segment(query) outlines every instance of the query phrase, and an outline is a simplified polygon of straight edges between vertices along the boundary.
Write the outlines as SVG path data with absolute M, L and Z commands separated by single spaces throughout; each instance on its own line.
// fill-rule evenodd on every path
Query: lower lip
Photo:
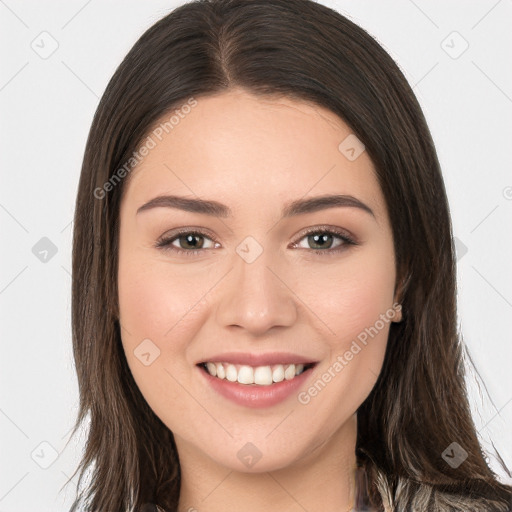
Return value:
M 289 398 L 292 394 L 296 393 L 309 377 L 314 366 L 291 379 L 267 386 L 257 385 L 246 385 L 211 376 L 204 368 L 198 366 L 198 369 L 213 389 L 221 395 L 239 405 L 251 408 L 263 408 L 275 405 Z

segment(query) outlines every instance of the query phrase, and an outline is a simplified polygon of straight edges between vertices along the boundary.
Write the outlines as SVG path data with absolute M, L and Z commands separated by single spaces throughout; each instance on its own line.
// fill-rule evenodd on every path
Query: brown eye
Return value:
M 204 244 L 204 239 L 201 235 L 195 234 L 189 234 L 185 235 L 180 235 L 174 239 L 179 241 L 180 248 L 185 249 L 195 249 L 202 248 Z
M 185 231 L 170 236 L 166 235 L 157 241 L 156 247 L 168 251 L 190 255 L 194 255 L 198 254 L 204 250 L 214 248 L 216 242 L 204 233 L 193 231 Z

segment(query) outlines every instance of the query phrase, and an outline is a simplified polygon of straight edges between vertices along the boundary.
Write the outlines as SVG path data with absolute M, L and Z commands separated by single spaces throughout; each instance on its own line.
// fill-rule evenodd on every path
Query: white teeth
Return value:
M 279 364 L 271 366 L 265 366 L 253 367 L 246 365 L 236 365 L 225 363 L 220 363 L 206 362 L 206 368 L 209 374 L 220 379 L 226 379 L 231 382 L 236 382 L 248 385 L 253 384 L 266 386 L 286 380 L 290 380 L 304 371 L 304 364 L 293 364 L 285 365 Z
M 284 367 L 281 365 L 277 365 L 274 370 L 272 374 L 272 380 L 277 383 L 283 381 L 284 379 Z
M 217 374 L 217 369 L 215 364 L 210 362 L 209 361 L 206 365 L 209 372 L 212 376 L 216 376 Z
M 285 369 L 284 376 L 286 380 L 292 380 L 295 375 L 295 366 L 296 365 L 292 364 Z
M 242 384 L 252 384 L 254 381 L 254 373 L 252 367 L 248 366 L 241 366 L 238 372 L 238 374 L 237 381 Z M 235 370 L 236 372 L 236 367 Z
M 266 366 L 262 367 L 257 367 L 254 371 L 254 378 L 253 383 L 259 385 L 271 385 L 273 382 L 273 374 L 270 366 Z
M 235 366 L 231 364 L 228 364 L 226 370 L 226 379 L 229 381 L 233 382 L 237 381 L 237 370 Z
M 215 365 L 216 369 L 216 374 L 210 372 L 211 375 L 216 376 L 221 379 L 223 379 L 226 377 L 225 370 L 224 366 L 220 363 L 216 363 Z M 208 368 L 208 363 L 207 366 Z

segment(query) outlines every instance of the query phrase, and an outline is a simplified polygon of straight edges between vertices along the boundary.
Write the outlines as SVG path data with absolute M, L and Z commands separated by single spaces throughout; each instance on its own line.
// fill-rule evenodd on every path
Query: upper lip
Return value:
M 213 355 L 201 360 L 197 364 L 212 362 L 238 364 L 256 367 L 257 366 L 268 366 L 278 364 L 304 364 L 317 363 L 314 359 L 291 353 L 281 352 L 276 352 L 263 354 L 251 353 L 242 353 L 231 352 Z

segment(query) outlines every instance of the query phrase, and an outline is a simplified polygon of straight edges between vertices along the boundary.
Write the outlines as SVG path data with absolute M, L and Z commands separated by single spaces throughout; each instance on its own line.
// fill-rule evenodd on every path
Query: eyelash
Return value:
M 312 234 L 324 234 L 333 235 L 343 241 L 343 244 L 333 249 L 326 249 L 322 250 L 316 249 L 305 249 L 321 256 L 331 256 L 345 250 L 346 246 L 359 245 L 354 239 L 345 232 L 330 228 L 321 226 L 307 229 L 294 245 L 299 243 L 302 239 Z M 194 256 L 209 249 L 191 250 L 186 250 L 180 249 L 170 244 L 184 235 L 190 235 L 204 237 L 211 239 L 215 243 L 219 243 L 216 239 L 205 232 L 198 230 L 185 229 L 173 234 L 172 237 L 162 237 L 156 242 L 155 247 L 166 251 L 170 251 L 179 254 L 184 254 L 187 256 Z

